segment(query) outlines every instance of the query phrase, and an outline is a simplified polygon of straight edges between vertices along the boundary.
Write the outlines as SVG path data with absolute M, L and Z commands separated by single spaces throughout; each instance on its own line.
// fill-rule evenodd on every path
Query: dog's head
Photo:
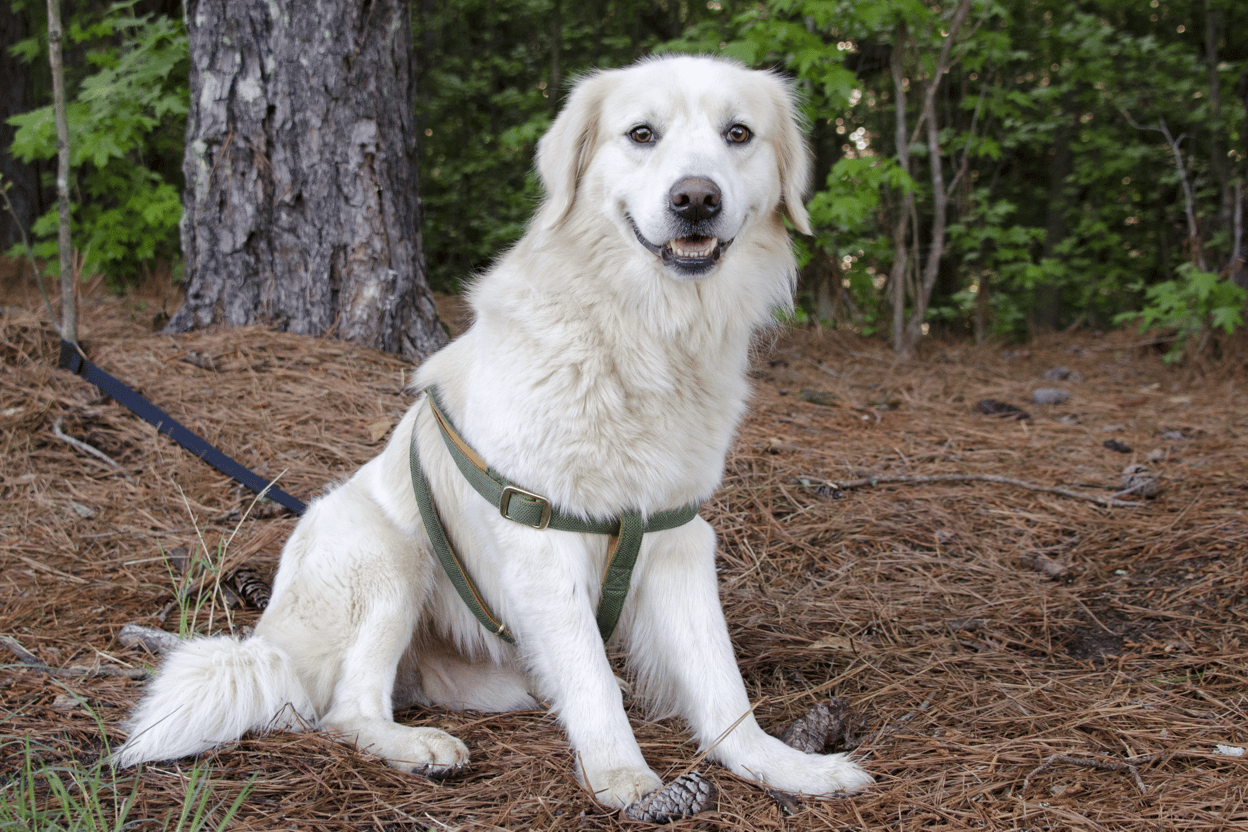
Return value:
M 809 219 L 802 200 L 810 172 L 809 152 L 802 136 L 791 87 L 774 73 L 749 70 L 733 62 L 713 58 L 681 56 L 646 60 L 629 68 L 597 72 L 576 83 L 565 107 L 538 147 L 538 168 L 547 196 L 537 223 L 550 231 L 559 227 L 579 210 L 609 217 L 629 243 L 647 251 L 676 278 L 696 278 L 710 273 L 736 238 L 755 222 L 778 222 L 780 210 L 801 233 L 810 233 Z

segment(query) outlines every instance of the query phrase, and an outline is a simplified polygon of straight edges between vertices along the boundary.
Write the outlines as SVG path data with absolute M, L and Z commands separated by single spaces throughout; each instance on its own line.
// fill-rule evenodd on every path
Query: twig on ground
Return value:
M 883 475 L 847 481 L 826 481 L 817 483 L 812 480 L 804 480 L 803 485 L 812 485 L 833 492 L 886 484 L 926 484 L 972 482 L 987 482 L 1013 486 L 1033 491 L 1055 494 L 1071 498 L 1084 500 L 1108 507 L 1141 507 L 1143 503 L 1132 501 L 1125 501 L 1084 494 L 1060 487 L 1052 486 L 1044 486 L 1020 480 L 994 475 L 963 474 L 959 475 Z
M 57 438 L 86 453 L 102 461 L 116 470 L 124 471 L 122 466 L 103 452 L 83 441 L 64 433 L 61 428 L 64 417 L 62 414 L 55 422 L 52 429 L 53 435 Z
M 6 636 L 0 636 L 0 640 L 17 658 L 23 666 L 62 678 L 105 677 L 117 677 L 138 680 L 148 679 L 151 673 L 140 668 L 123 668 L 110 665 L 101 665 L 94 667 L 79 667 L 61 668 L 48 666 L 23 647 L 13 638 Z
M 1024 780 L 1021 791 L 1025 793 L 1030 783 L 1031 778 L 1051 768 L 1058 763 L 1063 763 L 1108 771 L 1129 771 L 1133 776 L 1137 787 L 1142 795 L 1148 791 L 1134 763 L 1118 760 L 1105 760 L 1089 757 L 1058 753 L 1046 758 L 1042 764 L 1034 769 Z M 1150 762 L 1152 757 L 1136 758 L 1141 762 Z

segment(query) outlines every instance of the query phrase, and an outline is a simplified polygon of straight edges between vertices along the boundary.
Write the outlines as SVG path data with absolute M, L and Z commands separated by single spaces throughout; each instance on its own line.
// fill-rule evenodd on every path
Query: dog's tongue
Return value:
M 717 241 L 715 237 L 696 237 L 679 238 L 672 240 L 670 244 L 673 254 L 680 258 L 701 259 L 710 257 L 714 251 Z

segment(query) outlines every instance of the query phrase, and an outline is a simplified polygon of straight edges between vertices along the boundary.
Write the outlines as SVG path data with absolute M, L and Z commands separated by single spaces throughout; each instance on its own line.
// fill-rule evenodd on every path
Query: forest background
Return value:
M 975 338 L 1022 338 L 1036 331 L 1077 326 L 1104 329 L 1134 321 L 1159 331 L 1173 361 L 1198 353 L 1213 355 L 1242 324 L 1248 284 L 1243 226 L 1248 128 L 1248 37 L 1248 6 L 1231 0 L 1093 0 L 1074 4 L 1047 0 L 806 0 L 662 2 L 631 0 L 422 0 L 412 4 L 424 249 L 430 286 L 453 293 L 520 235 L 540 192 L 532 167 L 534 148 L 576 75 L 664 50 L 713 53 L 782 72 L 796 81 L 817 160 L 810 208 L 815 234 L 799 241 L 803 266 L 799 318 L 890 337 L 895 350 L 907 354 L 932 330 Z M 75 3 L 65 10 L 75 241 L 82 276 L 102 275 L 119 290 L 161 266 L 177 269 L 188 67 L 186 34 L 177 0 Z M 51 180 L 56 141 L 47 66 L 46 7 L 42 0 L 15 0 L 0 11 L 5 64 L 14 92 L 4 107 L 4 177 L 18 222 L 28 222 L 36 252 L 55 272 L 56 216 Z M 5 216 L 1 237 L 12 258 L 23 254 L 13 216 Z

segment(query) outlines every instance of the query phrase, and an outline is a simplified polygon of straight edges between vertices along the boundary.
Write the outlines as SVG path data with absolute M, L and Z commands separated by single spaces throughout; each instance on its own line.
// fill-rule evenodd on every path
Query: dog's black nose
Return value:
M 670 206 L 674 213 L 687 222 L 695 223 L 711 219 L 717 215 L 721 208 L 722 194 L 717 185 L 708 179 L 699 177 L 686 177 L 675 183 L 669 192 Z

